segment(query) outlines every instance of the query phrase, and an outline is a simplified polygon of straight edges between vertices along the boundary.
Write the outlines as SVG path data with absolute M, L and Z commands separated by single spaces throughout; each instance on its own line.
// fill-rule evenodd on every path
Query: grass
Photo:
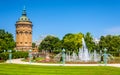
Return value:
M 0 75 L 120 75 L 120 68 L 114 67 L 101 66 L 97 66 L 95 67 L 96 66 L 91 67 L 85 66 L 87 67 L 83 66 L 44 66 L 30 65 L 26 65 L 10 64 L 0 64 Z
M 40 61 L 46 59 L 42 57 L 38 57 L 33 60 L 34 61 Z

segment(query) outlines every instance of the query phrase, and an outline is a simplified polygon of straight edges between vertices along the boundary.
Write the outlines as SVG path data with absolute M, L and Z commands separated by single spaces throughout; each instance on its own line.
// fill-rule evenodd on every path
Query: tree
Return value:
M 95 41 L 94 43 L 93 38 L 91 34 L 92 33 L 87 32 L 85 36 L 84 37 L 86 44 L 86 45 L 89 51 L 90 50 L 94 50 L 95 48 Z
M 74 51 L 78 52 L 78 49 L 82 47 L 82 40 L 83 34 L 81 33 L 75 34 L 69 33 L 65 35 L 62 40 L 63 44 L 63 48 L 65 48 L 67 52 L 68 51 L 73 52 Z
M 32 44 L 32 48 L 35 48 L 36 45 L 37 44 L 33 42 Z
M 59 38 L 54 36 L 49 35 L 43 39 L 39 46 L 39 50 L 49 50 L 47 51 L 52 52 L 57 49 L 60 49 L 61 47 L 60 39 Z
M 13 37 L 13 35 L 11 33 L 5 32 L 5 30 L 0 29 L 0 51 L 3 52 L 5 50 L 9 50 L 9 49 L 13 50 L 15 47 L 15 43 Z
M 102 50 L 107 46 L 105 41 L 105 37 L 103 36 L 101 36 L 100 39 L 99 46 L 100 50 Z
M 99 44 L 100 49 L 103 50 L 105 48 L 107 48 L 107 51 L 112 54 L 116 56 L 120 55 L 119 54 L 120 48 L 119 44 L 120 46 L 120 36 L 118 35 L 107 35 L 105 36 L 101 36 Z

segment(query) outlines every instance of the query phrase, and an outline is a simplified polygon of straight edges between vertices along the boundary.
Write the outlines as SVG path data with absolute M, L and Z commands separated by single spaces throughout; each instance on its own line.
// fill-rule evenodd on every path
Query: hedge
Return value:
M 12 55 L 12 59 L 21 58 L 27 58 L 28 56 L 28 52 L 25 52 L 19 51 L 17 52 L 13 52 Z M 7 60 L 9 57 L 9 53 L 7 52 L 2 52 L 4 53 L 0 53 L 0 60 Z
M 7 60 L 9 57 L 9 53 L 7 52 L 3 53 L 5 52 L 1 53 L 0 54 L 0 60 Z

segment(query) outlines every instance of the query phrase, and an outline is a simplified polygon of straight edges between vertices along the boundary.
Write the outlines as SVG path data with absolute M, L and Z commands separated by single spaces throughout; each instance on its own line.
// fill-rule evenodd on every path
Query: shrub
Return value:
M 1 53 L 0 54 L 0 59 L 3 60 L 7 60 L 9 57 L 9 53 L 7 52 L 3 53 L 5 52 Z
M 12 59 L 21 58 L 27 58 L 28 56 L 28 52 L 19 51 L 17 52 L 13 52 L 12 55 Z M 9 53 L 7 52 L 2 52 L 4 53 L 0 53 L 0 60 L 5 60 L 9 59 Z
M 19 51 L 17 52 L 12 53 L 13 57 L 13 59 L 20 58 L 27 58 L 28 56 L 28 52 Z

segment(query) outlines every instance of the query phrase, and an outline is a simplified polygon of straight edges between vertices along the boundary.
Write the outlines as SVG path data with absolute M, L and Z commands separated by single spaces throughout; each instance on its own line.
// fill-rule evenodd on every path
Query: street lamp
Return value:
M 8 50 L 9 54 L 9 63 L 11 63 L 12 55 L 12 50 Z
M 65 49 L 63 49 L 62 52 L 62 62 L 64 66 L 65 63 Z
M 31 65 L 32 56 L 32 52 L 31 54 L 32 50 L 29 50 L 29 62 Z

